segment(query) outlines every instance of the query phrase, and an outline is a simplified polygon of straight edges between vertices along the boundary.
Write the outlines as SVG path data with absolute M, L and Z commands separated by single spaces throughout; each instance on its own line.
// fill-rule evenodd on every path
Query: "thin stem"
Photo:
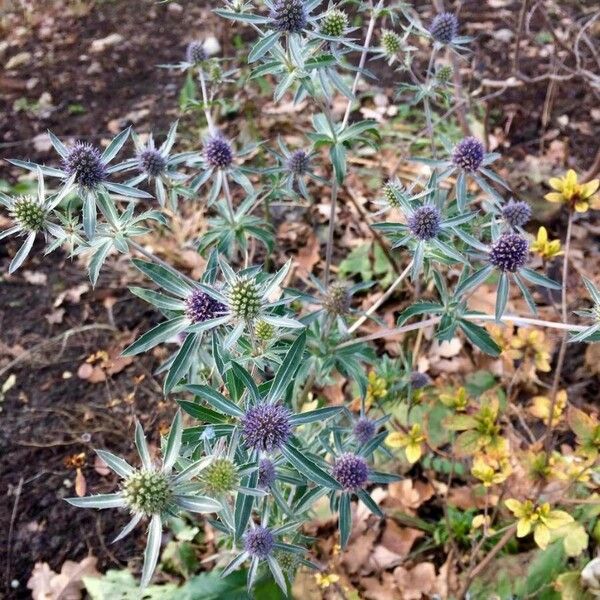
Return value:
M 208 102 L 208 96 L 206 86 L 206 82 L 204 76 L 204 72 L 201 67 L 199 70 L 199 77 L 201 88 L 202 95 L 203 99 L 203 108 L 209 131 L 211 135 L 215 133 L 215 128 L 211 113 Z
M 364 45 L 362 49 L 361 55 L 357 72 L 356 72 L 352 88 L 353 97 L 357 90 L 361 75 L 365 65 L 368 52 L 372 38 L 376 19 L 376 10 L 374 9 L 372 0 L 370 1 L 370 8 L 371 14 Z M 342 130 L 345 128 L 348 122 L 352 105 L 352 99 L 349 99 L 346 108 L 342 124 Z M 377 8 L 382 4 L 379 1 Z
M 427 130 L 431 148 L 432 156 L 435 160 L 437 156 L 435 143 L 431 107 L 428 94 L 428 91 L 423 98 L 424 109 L 426 117 Z M 437 51 L 436 45 L 434 45 L 430 57 L 429 63 L 427 69 L 425 81 L 424 85 L 427 90 L 429 87 L 432 73 L 433 69 L 432 69 Z
M 358 319 L 349 329 L 348 332 L 352 333 L 362 325 L 382 304 L 384 304 L 406 277 L 409 273 L 413 264 L 413 260 L 411 260 L 407 266 L 391 285 L 385 293 L 367 310 L 365 314 Z
M 417 323 L 406 325 L 395 328 L 385 328 L 366 336 L 361 337 L 341 343 L 335 349 L 339 349 L 363 342 L 371 341 L 377 339 L 393 336 L 427 327 L 432 326 L 440 322 L 441 317 L 436 316 Z M 504 323 L 513 323 L 526 326 L 530 325 L 566 331 L 583 331 L 587 327 L 568 323 L 555 322 L 518 316 L 518 315 L 504 314 L 500 321 Z M 465 315 L 461 318 L 471 321 L 496 321 L 495 315 L 480 314 L 482 315 Z
M 558 389 L 566 355 L 566 349 L 568 342 L 568 330 L 563 335 L 560 347 L 551 390 L 551 399 L 545 437 L 545 449 L 548 459 L 552 450 L 553 432 L 552 426 L 554 411 L 556 404 Z M 563 263 L 561 293 L 561 312 L 563 324 L 568 322 L 567 289 L 567 283 L 573 219 L 573 210 L 569 214 L 565 244 Z
M 233 201 L 231 192 L 226 172 L 222 172 L 222 176 L 223 180 L 222 179 L 224 193 L 227 203 L 230 216 L 232 223 L 233 223 L 235 219 L 234 214 L 235 216 L 233 205 Z
M 182 273 L 168 263 L 163 260 L 151 252 L 147 250 L 142 246 L 136 242 L 132 240 L 128 240 L 128 244 L 133 248 L 150 260 L 155 263 L 165 268 L 178 277 L 180 277 L 193 284 L 195 284 L 195 281 L 186 275 Z
M 338 184 L 335 172 L 332 174 L 331 197 L 331 206 L 329 218 L 328 236 L 327 240 L 326 255 L 326 262 L 323 277 L 323 283 L 326 288 L 329 283 L 331 265 L 332 261 L 333 247 L 333 241 L 335 226 L 335 219 L 337 200 Z

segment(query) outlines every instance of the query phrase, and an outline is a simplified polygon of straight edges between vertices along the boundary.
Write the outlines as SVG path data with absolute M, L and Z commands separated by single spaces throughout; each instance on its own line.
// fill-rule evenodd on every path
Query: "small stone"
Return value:
M 27 51 L 23 51 L 15 55 L 8 60 L 5 65 L 5 70 L 17 69 L 30 63 L 32 57 L 31 53 Z
M 117 33 L 114 33 L 109 35 L 104 38 L 98 39 L 93 41 L 90 47 L 90 52 L 96 54 L 104 52 L 108 48 L 115 46 L 123 42 L 124 40 L 123 36 Z
M 182 13 L 184 9 L 183 10 L 183 6 L 176 2 L 172 2 L 168 4 L 167 11 L 170 13 L 174 15 L 178 15 Z
M 32 141 L 34 148 L 36 152 L 45 153 L 51 150 L 52 146 L 49 136 L 45 133 L 40 133 L 34 137 Z

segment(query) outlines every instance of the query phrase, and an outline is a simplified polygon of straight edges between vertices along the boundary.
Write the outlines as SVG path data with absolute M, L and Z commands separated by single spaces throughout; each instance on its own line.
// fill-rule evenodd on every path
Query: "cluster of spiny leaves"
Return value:
M 314 566 L 305 555 L 310 541 L 300 533 L 314 503 L 325 496 L 338 516 L 341 545 L 347 544 L 352 522 L 351 500 L 356 497 L 375 514 L 382 515 L 367 486 L 394 480 L 371 467 L 376 453 L 386 456 L 387 416 L 375 407 L 368 416 L 365 408 L 381 397 L 364 368 L 376 359 L 368 345 L 352 341 L 353 295 L 367 286 L 313 277 L 303 290 L 287 289 L 290 263 L 272 274 L 248 262 L 251 239 L 273 249 L 274 233 L 260 213 L 269 200 L 312 201 L 310 186 L 326 184 L 337 190 L 346 180 L 349 152 L 359 145 L 377 146 L 380 136 L 374 121 L 335 120 L 329 107 L 336 93 L 354 103 L 355 91 L 348 81 L 358 71 L 347 56 L 361 50 L 347 14 L 338 6 L 313 15 L 320 1 L 274 0 L 256 12 L 250 3 L 228 0 L 217 15 L 252 26 L 259 35 L 249 52 L 250 78 L 271 77 L 277 102 L 290 93 L 295 103 L 309 99 L 316 110 L 304 146 L 289 149 L 281 139 L 269 152 L 271 163 L 265 169 L 245 164 L 265 143 L 242 148 L 213 125 L 211 112 L 236 70 L 223 71 L 220 62 L 208 58 L 201 42 L 192 42 L 180 67 L 203 96 L 192 104 L 206 113 L 208 131 L 201 149 L 175 153 L 176 123 L 160 146 L 126 129 L 102 151 L 82 141 L 69 145 L 49 136 L 60 158 L 55 167 L 13 160 L 38 176 L 38 196 L 0 197 L 15 223 L 2 236 L 13 234 L 26 236 L 10 267 L 11 273 L 25 261 L 38 234 L 45 236 L 49 252 L 65 245 L 73 255 L 88 254 L 90 277 L 95 284 L 104 261 L 112 250 L 129 255 L 141 249 L 133 239 L 150 231 L 149 223 L 168 224 L 167 211 L 199 197 L 212 213 L 208 231 L 198 241 L 198 250 L 208 258 L 205 273 L 197 282 L 159 261 L 131 259 L 153 286 L 131 288 L 133 293 L 157 308 L 165 318 L 126 349 L 128 356 L 146 352 L 159 344 L 175 342 L 176 350 L 161 366 L 165 394 L 174 394 L 182 410 L 199 423 L 185 430 L 178 412 L 164 444 L 162 467 L 153 462 L 138 425 L 135 437 L 141 468 L 100 450 L 100 457 L 124 480 L 117 493 L 69 500 L 78 506 L 128 509 L 133 517 L 120 538 L 146 517 L 150 522 L 142 584 L 147 585 L 157 564 L 164 518 L 182 511 L 210 513 L 232 556 L 223 574 L 248 563 L 249 588 L 264 562 L 283 591 L 298 565 Z M 433 283 L 440 300 L 415 303 L 401 314 L 399 324 L 416 315 L 434 315 L 438 339 L 451 339 L 459 329 L 475 347 L 494 355 L 502 349 L 468 307 L 468 295 L 482 282 L 497 277 L 496 319 L 502 319 L 513 282 L 535 312 L 530 284 L 554 288 L 558 285 L 530 266 L 529 237 L 523 228 L 532 214 L 527 203 L 506 199 L 508 185 L 489 167 L 500 156 L 486 153 L 480 140 L 468 137 L 455 144 L 441 138 L 445 156 L 419 159 L 432 167 L 429 179 L 405 185 L 392 179 L 383 186 L 384 213 L 404 216 L 401 222 L 381 222 L 375 225 L 411 258 L 411 278 Z M 426 28 L 402 5 L 402 33 L 387 28 L 380 31 L 380 45 L 364 51 L 412 73 L 412 35 L 431 40 L 433 57 L 443 50 L 464 54 L 468 38 L 459 36 L 456 16 L 444 12 Z M 501 473 L 505 448 L 499 440 L 497 403 L 490 402 L 448 421 L 448 429 L 462 432 L 455 443 L 481 452 L 492 447 Z M 341 407 L 304 408 L 313 383 L 328 384 L 337 372 L 356 384 L 363 401 L 358 419 Z M 400 89 L 431 116 L 431 104 L 451 96 L 449 69 L 432 65 L 422 78 Z M 416 424 L 388 440 L 388 446 L 403 448 L 410 463 L 419 461 L 426 438 L 422 425 Z M 397 390 L 408 398 L 408 412 L 427 379 L 408 369 Z M 589 283 L 595 307 L 584 314 L 594 320 L 581 340 L 598 332 L 600 293 Z M 513 513 L 541 522 L 551 514 L 545 507 L 523 507 L 512 504 Z M 579 422 L 582 445 L 597 446 L 597 430 Z M 111 166 L 131 134 L 136 155 Z M 373 15 L 397 23 L 397 10 L 378 4 Z M 494 483 L 499 477 L 487 463 L 473 468 Z M 139 202 L 157 201 L 156 210 L 137 212 Z M 58 179 L 58 190 L 48 195 L 44 179 Z M 486 195 L 485 203 L 475 203 L 474 185 Z M 451 291 L 445 273 L 460 273 Z M 366 67 L 358 75 L 371 77 Z

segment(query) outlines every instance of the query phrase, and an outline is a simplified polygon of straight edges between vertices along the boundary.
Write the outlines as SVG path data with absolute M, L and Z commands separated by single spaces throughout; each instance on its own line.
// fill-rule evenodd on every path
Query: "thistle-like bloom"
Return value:
M 361 416 L 356 422 L 353 429 L 353 434 L 357 441 L 361 444 L 365 444 L 373 438 L 377 430 L 377 425 L 375 421 L 371 420 L 364 416 Z
M 220 496 L 235 491 L 239 483 L 239 477 L 236 465 L 231 458 L 224 456 L 217 456 L 212 461 L 204 470 L 201 477 L 202 485 L 208 495 Z
M 30 253 L 37 235 L 41 233 L 45 237 L 53 236 L 57 238 L 62 237 L 63 231 L 61 227 L 51 222 L 50 218 L 53 210 L 71 190 L 74 180 L 72 176 L 67 185 L 64 185 L 55 196 L 46 197 L 44 178 L 41 168 L 37 168 L 38 183 L 36 196 L 28 195 L 12 197 L 0 192 L 0 202 L 8 211 L 13 222 L 12 226 L 0 233 L 0 240 L 11 235 L 24 236 L 25 240 L 21 247 L 14 256 L 9 266 L 9 273 L 15 272 L 22 264 Z
M 269 15 L 272 27 L 280 32 L 293 33 L 299 33 L 306 27 L 308 20 L 308 15 L 304 0 L 276 0 L 273 5 Z
M 262 526 L 257 526 L 249 531 L 244 538 L 244 546 L 245 550 L 251 558 L 265 559 L 272 553 L 275 543 L 275 539 L 270 529 Z
M 291 174 L 296 177 L 304 175 L 308 172 L 310 165 L 310 155 L 300 148 L 291 154 L 286 160 L 286 167 Z
M 502 235 L 491 245 L 489 253 L 489 262 L 494 266 L 505 272 L 514 273 L 526 265 L 529 257 L 529 244 L 526 238 L 519 234 L 513 233 L 506 233 Z
M 481 141 L 476 138 L 471 136 L 465 138 L 459 142 L 453 150 L 452 159 L 454 165 L 468 172 L 475 172 L 481 167 L 485 154 L 485 149 Z
M 431 384 L 431 378 L 425 373 L 417 371 L 411 371 L 409 378 L 410 384 L 413 389 L 421 389 Z
M 435 74 L 437 82 L 441 85 L 447 85 L 451 81 L 453 74 L 453 70 L 452 66 L 448 65 L 442 65 L 437 69 Z
M 398 34 L 392 30 L 384 29 L 381 34 L 381 40 L 380 38 L 381 47 L 385 54 L 389 57 L 393 57 L 402 49 L 403 43 L 402 37 Z
M 209 463 L 206 459 L 191 463 L 180 457 L 182 429 L 181 413 L 177 412 L 173 420 L 165 446 L 162 467 L 158 468 L 153 462 L 140 424 L 136 422 L 135 443 L 142 462 L 142 466 L 139 470 L 131 466 L 123 459 L 105 451 L 97 450 L 98 457 L 112 470 L 123 479 L 121 490 L 117 493 L 96 495 L 80 498 L 68 498 L 67 502 L 77 507 L 102 509 L 111 508 L 128 508 L 133 516 L 130 522 L 114 541 L 119 540 L 128 535 L 143 518 L 149 518 L 148 538 L 141 583 L 142 588 L 148 585 L 157 563 L 161 544 L 163 522 L 166 517 L 182 510 L 191 512 L 208 513 L 219 512 L 222 508 L 221 503 L 211 498 L 192 493 L 190 483 Z M 189 463 L 179 472 L 173 472 L 175 463 Z
M 320 32 L 324 35 L 337 38 L 343 36 L 348 26 L 348 16 L 344 11 L 337 9 L 330 9 L 323 17 L 320 24 Z
M 322 304 L 327 313 L 333 316 L 341 316 L 346 315 L 350 312 L 352 296 L 350 289 L 347 285 L 341 282 L 335 282 L 330 284 L 325 295 L 324 296 Z
M 77 141 L 68 150 L 68 152 L 62 160 L 63 168 L 69 176 L 74 176 L 75 183 L 82 187 L 94 190 L 107 179 L 108 175 L 107 166 L 103 159 L 102 154 L 98 148 L 86 142 Z
M 217 300 L 200 289 L 195 289 L 185 300 L 186 309 L 185 312 L 190 321 L 194 324 L 203 323 L 207 321 L 221 317 L 227 314 L 227 307 L 222 303 Z
M 195 65 L 201 63 L 207 59 L 207 53 L 204 47 L 203 42 L 199 41 L 191 41 L 188 45 L 186 51 L 186 60 L 188 64 Z
M 549 193 L 544 196 L 549 202 L 566 204 L 568 208 L 577 212 L 586 212 L 590 206 L 595 209 L 600 202 L 600 195 L 595 194 L 600 186 L 600 179 L 595 179 L 585 183 L 578 183 L 578 178 L 577 174 L 574 170 L 570 169 L 563 178 L 550 178 L 549 183 L 550 187 L 555 191 Z
M 272 325 L 263 321 L 257 321 L 254 332 L 256 337 L 259 342 L 267 343 L 273 339 L 275 332 L 275 327 Z
M 413 236 L 422 241 L 427 241 L 437 236 L 441 228 L 442 218 L 440 210 L 436 206 L 430 205 L 425 205 L 416 209 L 413 213 L 409 215 L 407 222 L 408 227 Z
M 437 42 L 443 45 L 451 44 L 458 34 L 458 22 L 457 18 L 453 13 L 445 12 L 435 16 L 430 26 L 429 31 L 433 39 Z
M 526 201 L 515 201 L 511 199 L 502 209 L 501 213 L 503 218 L 512 228 L 519 228 L 528 223 L 531 218 L 532 214 L 531 206 Z
M 207 163 L 210 167 L 220 169 L 225 169 L 231 165 L 233 161 L 233 150 L 230 141 L 223 136 L 219 134 L 207 139 L 204 145 L 204 156 Z
M 283 405 L 266 403 L 250 407 L 242 419 L 242 439 L 246 447 L 254 450 L 269 453 L 280 448 L 288 442 L 292 433 L 291 412 Z
M 229 305 L 234 316 L 243 320 L 252 320 L 258 316 L 261 306 L 261 297 L 258 282 L 252 277 L 242 276 L 232 283 L 228 295 Z
M 367 462 L 362 456 L 348 452 L 343 454 L 336 458 L 332 471 L 332 475 L 340 484 L 345 492 L 355 492 L 363 488 L 367 483 L 369 476 L 369 468 Z

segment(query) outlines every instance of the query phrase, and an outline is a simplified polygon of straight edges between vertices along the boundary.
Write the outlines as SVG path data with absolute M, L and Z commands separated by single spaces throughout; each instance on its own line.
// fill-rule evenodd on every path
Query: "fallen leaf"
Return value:
M 403 594 L 402 596 L 403 600 L 419 600 L 425 596 L 430 596 L 435 592 L 437 579 L 434 564 L 427 562 L 417 564 L 411 571 L 403 567 L 397 567 L 394 571 L 394 576 L 400 590 Z
M 82 497 L 86 495 L 87 487 L 86 479 L 82 472 L 80 468 L 77 468 L 76 472 L 75 483 L 75 491 L 78 497 Z
M 97 558 L 88 556 L 78 563 L 73 561 L 66 561 L 62 566 L 60 574 L 52 571 L 47 563 L 36 563 L 33 571 L 26 586 L 32 591 L 32 600 L 80 600 L 83 596 L 82 591 L 84 587 L 83 577 L 97 577 L 101 575 L 96 569 Z

